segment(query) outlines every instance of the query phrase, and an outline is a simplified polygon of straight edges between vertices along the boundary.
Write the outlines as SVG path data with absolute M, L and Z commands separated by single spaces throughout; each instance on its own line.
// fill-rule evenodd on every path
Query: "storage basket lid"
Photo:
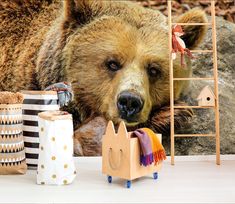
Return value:
M 35 90 L 22 90 L 21 92 L 22 94 L 33 95 L 57 95 L 57 92 L 55 91 L 49 91 Z
M 42 112 L 38 114 L 39 117 L 46 120 L 52 120 L 50 121 L 61 120 L 72 120 L 72 115 L 65 111 L 44 111 L 46 112 Z
M 20 92 L 14 93 L 15 92 L 2 91 L 4 92 L 0 92 L 0 104 L 4 105 L 13 104 L 22 104 L 23 102 L 24 97 L 23 94 L 19 93 Z

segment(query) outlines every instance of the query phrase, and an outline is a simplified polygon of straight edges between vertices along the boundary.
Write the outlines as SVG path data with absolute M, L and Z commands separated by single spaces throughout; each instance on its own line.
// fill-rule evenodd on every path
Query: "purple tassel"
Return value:
M 143 156 L 145 155 L 141 155 L 140 158 L 140 164 L 144 166 L 147 166 L 152 164 L 153 162 L 154 164 L 154 156 L 152 152 L 151 154 L 147 155 Z

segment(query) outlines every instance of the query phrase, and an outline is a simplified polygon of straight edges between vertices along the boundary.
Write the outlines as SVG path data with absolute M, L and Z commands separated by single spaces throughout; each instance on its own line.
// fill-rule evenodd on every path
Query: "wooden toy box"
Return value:
M 108 175 L 108 180 L 110 184 L 112 181 L 112 176 L 122 178 L 127 180 L 127 187 L 129 188 L 131 184 L 131 180 L 153 173 L 154 179 L 157 179 L 159 171 L 162 165 L 162 162 L 157 165 L 152 164 L 152 165 L 145 167 L 140 164 L 140 147 L 139 143 L 138 138 L 131 138 L 132 132 L 127 132 L 126 127 L 124 122 L 121 122 L 117 133 L 115 133 L 114 125 L 111 120 L 108 124 L 105 135 L 103 136 L 102 149 L 102 173 Z M 157 134 L 157 137 L 161 140 L 161 134 Z

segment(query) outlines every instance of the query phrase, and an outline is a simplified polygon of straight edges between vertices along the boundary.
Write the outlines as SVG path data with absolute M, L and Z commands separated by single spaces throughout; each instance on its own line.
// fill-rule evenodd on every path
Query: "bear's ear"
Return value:
M 184 41 L 186 45 L 187 48 L 192 49 L 198 46 L 202 41 L 207 31 L 207 26 L 205 25 L 191 25 L 189 26 L 182 26 L 185 34 L 181 37 Z M 207 23 L 208 21 L 205 12 L 199 9 L 193 9 L 189 11 L 182 15 L 177 19 L 177 23 Z
M 91 20 L 93 18 L 101 13 L 103 9 L 103 5 L 105 4 L 105 1 L 95 0 L 64 0 L 64 14 L 65 20 L 72 22 L 76 21 L 79 24 L 84 24 Z

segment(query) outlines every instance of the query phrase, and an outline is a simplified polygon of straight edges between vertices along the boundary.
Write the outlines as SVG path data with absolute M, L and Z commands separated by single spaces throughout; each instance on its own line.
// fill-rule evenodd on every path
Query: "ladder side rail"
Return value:
M 170 112 L 171 117 L 170 124 L 171 144 L 171 164 L 174 165 L 174 156 L 175 152 L 174 137 L 174 92 L 173 69 L 172 49 L 172 17 L 171 13 L 172 9 L 171 6 L 171 1 L 168 1 L 168 21 L 169 37 L 168 41 L 169 47 L 169 67 L 170 93 Z
M 211 7 L 212 25 L 212 35 L 213 53 L 213 64 L 214 80 L 214 84 L 215 102 L 215 117 L 216 135 L 216 164 L 219 165 L 220 165 L 220 139 L 219 120 L 219 103 L 218 84 L 218 73 L 217 54 L 217 45 L 216 30 L 216 26 L 215 7 L 215 1 L 213 0 L 211 2 Z

